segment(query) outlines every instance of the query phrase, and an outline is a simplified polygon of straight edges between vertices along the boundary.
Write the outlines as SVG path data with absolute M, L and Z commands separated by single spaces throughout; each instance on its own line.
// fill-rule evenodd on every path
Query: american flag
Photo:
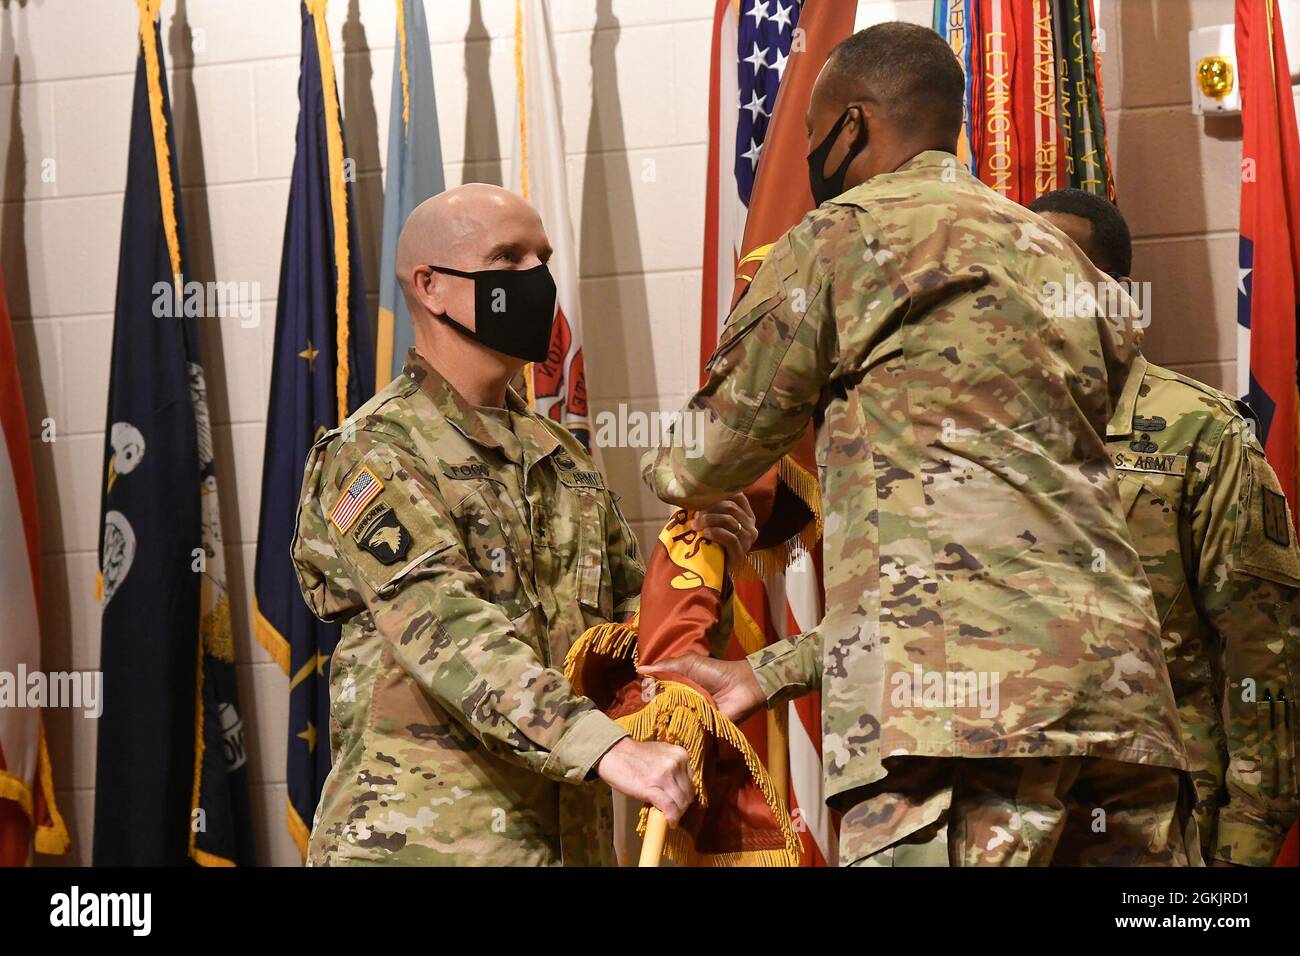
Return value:
M 332 510 L 329 518 L 342 534 L 347 531 L 365 506 L 382 490 L 383 485 L 368 468 L 364 468 L 350 483 Z
M 800 5 L 796 0 L 746 0 L 738 25 L 737 67 L 739 96 L 735 143 L 735 178 L 741 201 L 748 208 L 756 176 L 758 162 L 798 24 Z
M 805 171 L 788 178 L 786 165 L 803 167 L 806 148 L 803 121 L 809 90 L 831 44 L 851 33 L 856 5 L 834 0 L 715 0 L 709 109 L 710 127 L 701 322 L 701 369 L 712 353 L 731 307 L 742 256 L 761 258 L 761 249 L 812 207 Z M 834 822 L 823 798 L 819 698 L 815 694 L 789 705 L 789 800 L 804 847 L 804 865 L 823 865 L 836 859 Z M 809 630 L 820 621 L 822 595 L 817 560 L 804 560 L 766 581 L 737 583 L 737 601 L 755 627 L 746 629 L 768 643 Z M 796 72 L 803 78 L 794 86 L 795 97 L 773 125 L 781 84 Z M 746 225 L 788 220 L 766 238 L 746 237 Z M 781 161 L 760 181 L 760 161 L 769 142 Z M 764 729 L 750 721 L 743 728 L 762 754 Z M 750 650 L 733 637 L 730 657 Z M 796 45 L 796 30 L 802 26 L 802 41 Z

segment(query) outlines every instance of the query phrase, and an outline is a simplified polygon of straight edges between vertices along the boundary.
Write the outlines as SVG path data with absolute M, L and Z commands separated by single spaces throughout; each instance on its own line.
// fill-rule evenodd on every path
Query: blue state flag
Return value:
M 188 261 L 167 86 L 157 18 L 160 0 L 137 0 L 140 19 L 114 320 L 99 533 L 103 711 L 99 720 L 95 782 L 93 862 L 95 866 L 228 866 L 255 862 L 247 773 L 217 498 L 217 480 L 197 322 L 182 292 Z
M 302 600 L 290 556 L 305 460 L 316 438 L 342 421 L 374 392 L 374 355 L 370 340 L 356 220 L 346 168 L 340 109 L 325 18 L 325 0 L 309 0 L 301 6 L 302 36 L 299 88 L 300 109 L 281 263 L 255 572 L 255 633 L 290 679 L 287 773 L 289 829 L 304 856 L 314 811 L 331 764 L 328 735 L 329 659 L 339 638 L 339 625 L 320 622 Z

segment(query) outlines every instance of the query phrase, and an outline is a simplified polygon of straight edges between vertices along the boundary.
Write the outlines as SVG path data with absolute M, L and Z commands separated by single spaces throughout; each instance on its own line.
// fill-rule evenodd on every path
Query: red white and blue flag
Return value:
M 807 140 L 804 119 L 812 86 L 831 48 L 853 31 L 857 4 L 834 0 L 716 0 L 713 30 L 706 221 L 701 310 L 701 369 L 713 351 L 726 317 L 771 244 L 813 207 L 806 168 Z M 730 657 L 816 627 L 823 607 L 820 574 L 815 556 L 763 581 L 737 581 L 737 626 Z M 790 807 L 802 836 L 804 865 L 825 865 L 836 858 L 834 823 L 823 797 L 819 698 L 813 695 L 792 703 L 788 714 Z M 766 727 L 752 719 L 741 726 L 760 754 L 766 751 Z
M 1243 148 L 1238 291 L 1238 388 L 1259 419 L 1261 441 L 1291 503 L 1293 514 L 1300 514 L 1300 498 L 1297 494 L 1297 278 L 1300 273 L 1300 143 L 1285 44 L 1275 0 L 1238 0 L 1236 11 L 1236 44 L 1242 95 Z
M 1300 514 L 1300 491 L 1297 487 L 1297 405 L 1297 280 L 1300 275 L 1300 143 L 1284 38 L 1275 0 L 1237 0 L 1235 38 L 1242 99 L 1243 145 L 1238 290 L 1238 388 L 1260 421 L 1260 440 L 1291 504 L 1292 514 Z M 1298 829 L 1293 827 L 1277 864 L 1295 867 L 1300 860 Z

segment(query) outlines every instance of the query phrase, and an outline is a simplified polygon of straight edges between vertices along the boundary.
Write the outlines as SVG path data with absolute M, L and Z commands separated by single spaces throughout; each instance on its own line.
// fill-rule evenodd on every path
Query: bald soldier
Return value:
M 555 287 L 545 263 L 552 253 L 540 219 L 529 203 L 496 186 L 466 185 L 429 199 L 412 212 L 399 239 L 395 268 L 413 320 L 414 342 L 402 374 L 313 447 L 306 465 L 293 556 L 303 595 L 318 617 L 344 623 L 331 664 L 331 771 L 324 785 L 309 844 L 310 864 L 584 865 L 614 863 L 609 785 L 678 819 L 693 797 L 685 750 L 668 744 L 636 742 L 567 683 L 561 671 L 568 647 L 586 629 L 635 611 L 643 571 L 629 527 L 587 452 L 564 428 L 533 413 L 507 385 L 525 363 L 546 359 L 555 307 Z M 754 540 L 743 498 L 715 508 L 700 524 L 737 562 Z
M 1109 283 L 1063 235 L 973 178 L 954 155 L 962 118 L 963 72 L 940 36 L 920 26 L 889 22 L 860 32 L 836 47 L 816 82 L 808 114 L 810 183 L 819 207 L 776 242 L 728 322 L 690 409 L 704 420 L 701 456 L 691 459 L 668 447 L 643 458 L 645 479 L 664 501 L 697 508 L 749 483 L 794 445 L 810 421 L 815 423 L 825 522 L 826 612 L 819 628 L 735 663 L 696 658 L 663 663 L 706 687 L 732 718 L 821 689 L 825 792 L 843 812 L 839 862 L 856 865 L 1185 864 L 1193 854 L 1183 746 L 1149 590 L 1127 532 L 1103 436 L 1135 352 L 1132 330 L 1095 310 L 1064 321 L 1047 314 L 1042 289 L 1072 274 Z
M 1131 371 L 1107 431 L 1108 447 L 1119 476 L 1121 503 L 1155 597 L 1166 658 L 1188 750 L 1197 797 L 1196 816 L 1204 857 L 1216 864 L 1271 865 L 1298 811 L 1294 750 L 1296 670 L 1300 668 L 1300 556 L 1286 499 L 1256 436 L 1250 408 L 1211 387 L 1139 358 Z M 1130 282 L 1132 255 L 1131 234 L 1120 210 L 1104 198 L 1066 188 L 1042 196 L 1029 206 L 1071 238 L 1097 266 L 1122 283 Z

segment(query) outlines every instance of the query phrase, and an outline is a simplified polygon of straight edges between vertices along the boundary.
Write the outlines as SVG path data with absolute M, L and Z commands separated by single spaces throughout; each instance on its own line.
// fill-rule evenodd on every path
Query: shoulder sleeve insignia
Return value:
M 330 512 L 329 519 L 342 535 L 347 533 L 363 510 L 383 489 L 383 483 L 369 467 L 363 466 L 359 472 L 353 477 Z
M 357 543 L 382 564 L 391 565 L 403 560 L 407 555 L 412 542 L 411 535 L 400 521 L 393 509 L 382 504 L 367 513 L 365 520 L 358 529 L 356 536 Z
M 1248 451 L 1248 499 L 1243 505 L 1244 531 L 1235 545 L 1236 564 L 1243 572 L 1294 588 L 1300 587 L 1300 553 L 1295 544 L 1287 502 L 1275 473 L 1261 452 Z
M 1288 518 L 1285 496 L 1267 488 L 1262 488 L 1262 525 L 1264 533 L 1268 540 L 1283 547 L 1290 547 L 1290 524 Z

